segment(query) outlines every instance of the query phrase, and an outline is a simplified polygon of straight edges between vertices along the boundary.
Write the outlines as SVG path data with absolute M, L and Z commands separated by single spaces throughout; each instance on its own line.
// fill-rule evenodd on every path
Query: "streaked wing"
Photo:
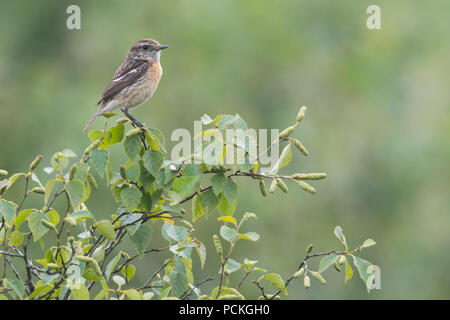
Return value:
M 135 60 L 130 63 L 122 66 L 117 70 L 113 78 L 109 83 L 105 89 L 100 100 L 96 103 L 103 105 L 111 100 L 120 92 L 125 88 L 133 84 L 139 79 L 145 75 L 149 68 L 148 62 L 144 60 Z

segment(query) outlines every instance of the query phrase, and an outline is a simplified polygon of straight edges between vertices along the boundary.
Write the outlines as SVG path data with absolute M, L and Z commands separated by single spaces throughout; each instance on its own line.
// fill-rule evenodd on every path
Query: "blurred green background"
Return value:
M 133 112 L 138 119 L 163 131 L 168 139 L 175 128 L 193 129 L 193 122 L 203 114 L 238 113 L 254 128 L 284 128 L 293 121 L 301 105 L 309 106 L 306 118 L 295 134 L 311 152 L 306 159 L 298 153 L 290 172 L 328 172 L 328 179 L 315 183 L 318 193 L 314 196 L 293 187 L 288 194 L 278 193 L 262 199 L 254 182 L 241 177 L 237 215 L 247 211 L 255 212 L 259 218 L 246 227 L 263 235 L 258 243 L 242 243 L 237 249 L 234 259 L 257 258 L 261 266 L 287 277 L 294 271 L 308 244 L 312 242 L 319 251 L 340 247 L 332 232 L 335 225 L 341 225 L 352 248 L 370 236 L 378 243 L 361 255 L 381 268 L 381 289 L 368 294 L 357 276 L 344 287 L 343 274 L 327 270 L 328 287 L 314 283 L 309 291 L 304 290 L 301 281 L 293 282 L 289 291 L 289 299 L 385 299 L 450 298 L 450 234 L 449 190 L 450 172 L 450 105 L 449 94 L 450 76 L 449 1 L 375 1 L 381 6 L 382 30 L 368 30 L 366 9 L 373 1 L 332 0 L 284 1 L 239 0 L 217 1 L 75 1 L 81 8 L 81 30 L 68 30 L 66 9 L 73 1 L 1 1 L 0 5 L 0 167 L 11 172 L 24 171 L 37 154 L 43 154 L 47 166 L 53 153 L 69 147 L 80 154 L 90 141 L 81 129 L 96 110 L 94 105 L 132 43 L 141 38 L 151 37 L 171 47 L 161 55 L 164 74 L 155 97 Z M 203 271 L 195 269 L 199 280 L 218 269 L 210 235 L 218 232 L 218 225 L 213 217 L 197 223 L 198 238 L 208 244 L 210 260 Z M 107 217 L 115 206 L 112 196 L 103 189 L 87 203 L 94 215 Z M 142 283 L 167 253 L 147 257 L 138 263 L 137 283 Z M 125 157 L 118 146 L 112 156 L 118 165 Z M 252 296 L 253 285 L 249 282 L 242 293 Z M 96 120 L 93 128 L 101 128 L 103 120 Z M 13 196 L 19 196 L 23 189 L 16 187 Z

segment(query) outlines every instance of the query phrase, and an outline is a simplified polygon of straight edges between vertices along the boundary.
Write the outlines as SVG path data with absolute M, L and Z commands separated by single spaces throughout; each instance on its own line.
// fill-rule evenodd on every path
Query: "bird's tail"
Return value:
M 84 126 L 83 132 L 87 132 L 86 131 L 91 125 L 95 119 L 101 115 L 104 111 L 103 109 L 100 109 L 88 122 L 85 127 Z

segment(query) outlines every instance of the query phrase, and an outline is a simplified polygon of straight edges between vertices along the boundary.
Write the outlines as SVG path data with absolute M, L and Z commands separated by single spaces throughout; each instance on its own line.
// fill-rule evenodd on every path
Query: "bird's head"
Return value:
M 142 39 L 133 44 L 128 53 L 128 57 L 132 59 L 141 59 L 150 60 L 154 61 L 159 62 L 161 53 L 160 51 L 169 47 L 166 45 L 161 45 L 158 41 L 151 39 Z

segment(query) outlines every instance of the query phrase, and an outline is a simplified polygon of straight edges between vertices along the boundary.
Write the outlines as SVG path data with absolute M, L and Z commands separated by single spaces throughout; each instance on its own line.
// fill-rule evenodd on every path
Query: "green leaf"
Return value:
M 154 177 L 161 167 L 164 161 L 164 155 L 161 151 L 153 150 L 147 150 L 144 155 L 143 158 L 144 165 L 147 170 L 148 170 Z
M 233 204 L 234 200 L 236 199 L 238 188 L 236 183 L 230 179 L 227 179 L 227 180 L 223 188 L 223 193 L 226 199 L 228 200 L 229 204 Z
M 95 220 L 94 216 L 88 211 L 86 210 L 82 210 L 74 213 L 70 216 L 73 220 L 74 218 L 76 222 L 80 222 L 85 220 L 87 219 L 91 219 L 95 221 Z
M 133 264 L 129 264 L 125 266 L 121 269 L 121 272 L 128 281 L 129 281 L 133 278 L 135 274 L 136 268 Z
M 232 273 L 238 270 L 242 267 L 242 264 L 230 258 L 229 258 L 226 263 L 225 266 L 225 270 L 229 272 L 230 273 Z
M 372 263 L 357 256 L 353 256 L 353 263 L 354 265 L 357 269 L 361 279 L 362 279 L 366 286 L 368 293 L 371 290 L 370 285 L 368 282 L 369 278 L 372 274 L 368 273 L 369 267 L 373 265 Z
M 39 211 L 34 210 L 29 214 L 28 219 L 28 225 L 33 235 L 34 242 L 35 242 L 44 236 L 49 230 L 48 228 L 42 225 L 41 220 L 43 219 L 48 221 L 48 217 L 43 213 Z
M 89 139 L 93 142 L 98 140 L 101 139 L 101 138 L 103 134 L 103 130 L 93 129 L 94 130 L 90 130 L 88 134 Z
M 13 246 L 18 246 L 22 243 L 24 238 L 24 234 L 23 233 L 16 229 L 11 234 L 9 240 L 9 244 Z
M 54 186 L 56 181 L 56 179 L 53 179 L 48 181 L 45 187 L 45 194 L 44 205 L 47 205 Z
M 129 289 L 124 291 L 125 294 L 129 300 L 142 300 L 142 293 L 138 291 L 135 289 Z
M 74 288 L 71 289 L 73 299 L 76 300 L 89 300 L 90 298 L 89 292 L 85 285 L 84 284 L 80 284 Z
M 141 224 L 137 230 L 132 234 L 128 233 L 129 239 L 140 256 L 141 257 L 143 257 L 145 249 L 146 249 L 150 241 L 152 235 L 152 231 L 151 227 L 146 224 Z
M 363 244 L 362 244 L 360 248 L 363 249 L 361 248 L 365 248 L 375 245 L 376 243 L 375 241 L 369 238 L 370 239 L 366 239 Z
M 114 227 L 111 222 L 111 221 L 104 219 L 105 220 L 101 220 L 96 223 L 96 227 L 97 231 L 107 239 L 110 240 L 114 240 L 115 236 Z
M 200 259 L 201 265 L 201 269 L 203 269 L 206 259 L 206 249 L 205 245 L 201 242 L 197 240 L 196 241 L 197 245 L 196 249 Z
M 233 215 L 235 211 L 237 206 L 237 201 L 235 200 L 231 205 L 228 201 L 222 193 L 218 207 L 221 214 L 221 215 L 226 216 L 231 216 Z
M 336 226 L 334 230 L 334 232 L 336 236 L 345 246 L 348 251 L 348 247 L 347 245 L 345 236 L 344 236 L 342 228 L 340 226 Z
M 122 190 L 120 195 L 122 203 L 124 204 L 129 211 L 132 211 L 136 209 L 136 208 L 139 204 L 141 200 L 142 194 L 138 188 L 134 185 L 129 185 L 129 187 Z
M 236 219 L 231 216 L 222 216 L 217 219 L 219 221 L 229 222 L 235 224 L 233 225 L 237 225 L 237 223 Z
M 345 260 L 345 283 L 347 283 L 347 281 L 351 279 L 353 275 L 353 271 L 350 265 L 347 260 L 346 258 Z
M 291 142 L 289 142 L 283 150 L 280 156 L 278 169 L 280 169 L 286 166 L 292 161 L 292 157 Z
M 14 280 L 4 279 L 3 281 L 3 285 L 5 288 L 12 289 L 12 291 L 19 299 L 23 299 L 25 292 L 25 287 L 22 281 L 18 280 Z
M 223 225 L 220 229 L 220 234 L 222 238 L 231 243 L 234 241 L 237 235 L 237 231 L 236 230 Z
M 184 241 L 188 236 L 189 235 L 188 231 L 185 227 L 181 226 L 173 225 L 167 222 L 165 222 L 161 228 L 162 236 L 168 241 L 173 241 L 171 240 L 178 242 Z
M 252 241 L 258 241 L 260 239 L 260 235 L 258 233 L 254 232 L 248 232 L 244 234 L 239 233 L 238 236 L 239 238 Z
M 126 176 L 129 180 L 133 181 L 137 181 L 140 175 L 140 168 L 138 164 L 139 163 L 133 163 L 126 171 Z
M 58 213 L 58 212 L 53 209 L 46 213 L 46 215 L 51 223 L 56 226 L 60 221 L 60 217 Z
M 273 273 L 269 273 L 264 275 L 264 279 L 265 279 L 271 283 L 273 285 L 285 295 L 288 295 L 288 293 L 285 287 L 285 283 L 281 276 L 279 274 Z
M 121 257 L 121 253 L 118 253 L 108 264 L 106 267 L 105 271 L 106 281 L 108 281 L 111 274 L 115 267 L 119 261 Z
M 27 298 L 27 300 L 30 300 L 37 296 L 43 295 L 44 294 L 53 288 L 53 285 L 51 284 L 44 284 L 42 280 L 39 280 L 36 284 L 34 290 Z
M 80 205 L 83 199 L 85 192 L 85 186 L 83 182 L 79 180 L 75 179 L 70 181 L 65 184 L 65 188 L 67 192 L 71 202 L 72 207 L 75 209 Z
M 0 213 L 5 219 L 8 224 L 10 224 L 13 219 L 14 219 L 17 206 L 15 203 L 1 199 L 0 202 Z
M 117 124 L 117 125 L 113 127 L 109 130 L 111 134 L 111 136 L 109 140 L 109 145 L 113 145 L 118 143 L 121 142 L 124 136 L 124 134 L 125 126 L 122 124 Z
M 209 214 L 213 212 L 217 207 L 219 203 L 219 198 L 216 197 L 212 189 L 209 189 L 209 190 L 202 192 L 199 196 L 202 207 L 205 212 L 205 213 Z
M 186 275 L 186 269 L 185 265 L 181 259 L 182 258 L 176 257 L 175 260 L 171 275 L 170 274 L 170 279 L 172 286 L 172 292 L 174 296 L 179 296 L 183 294 L 188 288 L 189 283 L 187 278 Z
M 212 188 L 216 196 L 218 196 L 222 191 L 224 186 L 227 181 L 227 179 L 224 174 L 220 173 L 219 173 L 212 176 L 211 181 Z
M 205 213 L 203 208 L 201 204 L 199 195 L 198 194 L 193 198 L 192 207 L 192 213 L 193 223 Z
M 19 228 L 23 222 L 27 219 L 29 215 L 33 210 L 34 209 L 25 209 L 20 211 L 15 219 L 15 221 L 14 223 L 16 228 L 19 229 Z
M 109 154 L 108 150 L 99 150 L 95 149 L 90 152 L 90 159 L 89 161 L 92 166 L 98 173 L 101 177 L 103 177 L 105 172 L 106 167 L 109 160 Z
M 330 256 L 326 256 L 321 259 L 319 265 L 319 273 L 321 273 L 324 271 L 329 267 L 339 260 L 339 257 L 336 255 L 332 255 Z
M 201 177 L 199 176 L 182 176 L 173 180 L 172 186 L 172 190 L 176 192 L 178 194 L 183 198 L 187 197 L 187 196 L 191 195 L 196 188 Z
M 124 146 L 125 152 L 130 160 L 131 161 L 133 161 L 139 153 L 141 149 L 141 142 L 139 136 L 140 135 L 133 135 L 131 136 L 126 138 L 124 144 Z

